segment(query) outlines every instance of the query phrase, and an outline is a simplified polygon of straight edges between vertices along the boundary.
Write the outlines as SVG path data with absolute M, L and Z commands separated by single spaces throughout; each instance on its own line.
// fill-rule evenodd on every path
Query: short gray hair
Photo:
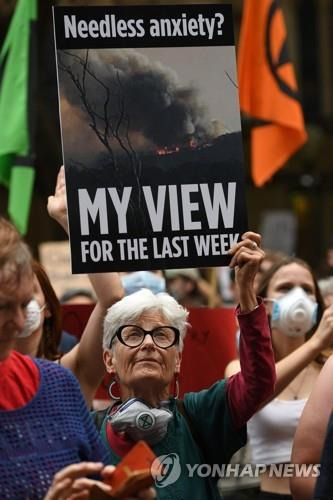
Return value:
M 155 294 L 148 289 L 142 289 L 137 292 L 126 296 L 109 308 L 104 321 L 103 348 L 106 349 L 110 348 L 111 339 L 118 329 L 125 324 L 132 324 L 142 316 L 146 312 L 155 311 L 160 313 L 168 322 L 168 326 L 172 326 L 176 328 L 180 331 L 179 351 L 183 350 L 183 341 L 186 333 L 187 325 L 188 311 L 177 302 L 172 296 L 167 293 L 161 293 Z

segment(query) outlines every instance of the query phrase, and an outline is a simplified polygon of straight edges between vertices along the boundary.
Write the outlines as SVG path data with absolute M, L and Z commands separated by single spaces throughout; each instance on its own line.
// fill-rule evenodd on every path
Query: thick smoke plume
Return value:
M 133 50 L 114 50 L 100 50 L 59 52 L 59 64 L 63 72 L 61 81 L 62 89 L 68 102 L 73 106 L 81 108 L 87 116 L 90 126 L 94 131 L 98 130 L 102 137 L 118 138 L 117 149 L 121 148 L 121 137 L 126 137 L 135 150 L 187 144 L 192 137 L 199 143 L 209 141 L 213 135 L 213 126 L 205 105 L 201 102 L 197 90 L 193 87 L 181 85 L 177 76 L 172 70 L 157 62 L 153 62 L 143 55 Z

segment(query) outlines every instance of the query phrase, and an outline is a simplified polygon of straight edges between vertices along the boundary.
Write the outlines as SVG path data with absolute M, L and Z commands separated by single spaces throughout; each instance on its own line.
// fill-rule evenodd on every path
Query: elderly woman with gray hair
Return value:
M 246 443 L 246 422 L 274 390 L 275 370 L 267 316 L 261 300 L 256 298 L 253 286 L 255 275 L 264 254 L 260 247 L 260 235 L 249 232 L 243 235 L 242 240 L 230 250 L 231 267 L 235 267 L 237 281 L 240 291 L 240 304 L 236 310 L 241 332 L 240 348 L 242 371 L 226 380 L 220 380 L 207 390 L 186 394 L 183 401 L 177 400 L 177 390 L 170 396 L 170 388 L 177 388 L 188 313 L 174 298 L 164 292 L 156 295 L 144 289 L 125 297 L 110 308 L 105 318 L 103 343 L 105 368 L 114 376 L 110 393 L 117 400 L 106 410 L 95 413 L 94 417 L 103 439 L 109 450 L 111 463 L 116 464 L 140 438 L 149 444 L 165 466 L 162 475 L 155 480 L 158 499 L 191 499 L 210 500 L 220 498 L 216 477 L 201 477 L 196 471 L 199 464 L 227 464 L 232 454 Z

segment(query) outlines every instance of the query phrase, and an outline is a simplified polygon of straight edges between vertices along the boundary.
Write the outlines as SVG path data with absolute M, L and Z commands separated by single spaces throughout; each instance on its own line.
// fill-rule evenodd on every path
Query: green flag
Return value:
M 36 71 L 36 34 L 37 0 L 18 0 L 9 28 L 0 53 L 0 183 L 6 186 L 9 190 L 8 212 L 11 219 L 22 235 L 26 233 L 34 181 L 33 116 L 34 95 Z

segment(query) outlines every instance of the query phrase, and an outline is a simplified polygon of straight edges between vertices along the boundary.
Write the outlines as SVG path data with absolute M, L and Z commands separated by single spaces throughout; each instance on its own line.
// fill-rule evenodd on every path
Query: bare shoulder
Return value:
M 238 359 L 233 359 L 235 360 L 230 361 L 226 367 L 225 370 L 225 376 L 226 378 L 231 376 L 237 373 L 241 370 L 240 363 Z
M 315 378 L 310 396 L 304 410 L 301 421 L 309 419 L 312 423 L 320 422 L 321 427 L 328 419 L 328 415 L 332 412 L 333 406 L 333 392 L 332 388 L 333 368 L 333 355 L 326 362 L 322 368 L 314 363 L 311 364 L 314 378 Z
M 319 375 L 323 367 L 323 365 L 314 361 L 310 363 L 308 369 L 310 379 L 312 376 L 313 381 L 315 381 Z
M 319 387 L 325 387 L 328 383 L 331 390 L 331 383 L 333 375 L 333 356 L 332 354 L 321 368 L 319 364 L 319 374 L 318 381 L 317 383 Z M 333 390 L 332 393 L 333 395 Z

